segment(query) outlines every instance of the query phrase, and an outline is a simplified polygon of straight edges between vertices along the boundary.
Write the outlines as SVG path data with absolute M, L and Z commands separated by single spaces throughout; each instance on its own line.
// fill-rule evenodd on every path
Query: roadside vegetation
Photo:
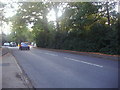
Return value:
M 85 52 L 98 52 L 110 54 L 120 54 L 120 42 L 119 34 L 120 36 L 120 31 L 119 26 L 120 28 L 120 23 L 119 14 L 115 9 L 117 2 L 68 2 L 64 3 L 56 2 L 18 2 L 19 8 L 17 12 L 10 20 L 12 23 L 12 31 L 10 35 L 9 34 L 11 41 L 20 42 L 22 41 L 35 42 L 36 42 L 37 47 L 48 48 L 60 49 L 69 50 L 73 50 Z M 55 20 L 53 21 L 49 21 L 50 17 L 48 19 L 48 13 L 52 10 L 54 10 L 55 16 Z M 62 15 L 60 16 L 58 15 L 60 11 L 61 10 Z M 31 28 L 27 28 L 31 25 L 32 25 Z

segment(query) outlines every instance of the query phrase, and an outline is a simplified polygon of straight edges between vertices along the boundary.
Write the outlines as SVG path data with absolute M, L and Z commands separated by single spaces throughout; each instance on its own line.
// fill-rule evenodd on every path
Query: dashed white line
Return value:
M 63 58 L 74 61 L 83 63 L 94 66 L 102 68 L 103 66 L 96 64 L 92 63 L 79 60 L 71 58 L 65 57 Z
M 59 55 L 48 53 L 43 53 L 45 54 L 53 56 L 57 56 Z
M 67 57 L 64 57 L 65 59 L 74 61 L 86 64 L 98 67 L 102 68 L 104 66 L 96 64 L 88 62 L 87 62 L 80 60 L 75 59 Z M 53 56 L 59 56 L 57 54 L 47 53 L 42 53 L 44 54 L 50 55 Z M 39 52 L 41 53 L 43 52 Z

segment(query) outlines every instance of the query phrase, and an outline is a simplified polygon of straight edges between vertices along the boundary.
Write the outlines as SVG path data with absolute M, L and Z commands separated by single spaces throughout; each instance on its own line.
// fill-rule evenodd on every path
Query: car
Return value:
M 15 42 L 10 42 L 10 46 L 12 47 L 16 47 L 17 46 Z
M 10 46 L 10 43 L 7 42 L 2 45 L 6 46 Z
M 21 42 L 21 44 L 19 46 L 19 50 L 30 50 L 30 47 L 28 43 L 26 42 Z

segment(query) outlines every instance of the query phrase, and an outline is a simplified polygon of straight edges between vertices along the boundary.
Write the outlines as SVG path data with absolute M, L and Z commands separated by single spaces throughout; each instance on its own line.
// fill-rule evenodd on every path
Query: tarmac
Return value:
M 6 88 L 25 88 L 34 89 L 30 82 L 29 82 L 28 78 L 24 73 L 24 72 L 17 62 L 14 56 L 12 55 L 7 47 L 3 47 L 2 50 L 0 47 L 0 90 Z M 48 49 L 48 50 L 52 51 L 56 51 L 68 53 L 79 54 L 91 56 L 96 57 L 105 58 L 113 60 L 118 60 L 118 56 L 116 56 L 110 55 L 112 56 L 107 55 L 92 53 L 78 52 L 76 51 L 64 50 Z
M 70 53 L 75 54 L 88 56 L 93 57 L 103 58 L 108 60 L 112 60 L 119 61 L 120 59 L 120 55 L 110 55 L 101 53 L 93 52 L 84 52 L 76 51 L 68 50 L 56 49 L 42 48 L 34 47 L 34 48 L 46 50 L 54 51 L 59 52 Z

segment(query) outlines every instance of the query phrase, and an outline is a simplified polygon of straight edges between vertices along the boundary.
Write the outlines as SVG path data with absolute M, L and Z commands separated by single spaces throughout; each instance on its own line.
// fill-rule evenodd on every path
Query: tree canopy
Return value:
M 119 13 L 115 11 L 115 7 L 117 3 L 118 2 L 114 2 L 110 1 L 112 2 L 23 2 L 19 3 L 18 2 L 19 8 L 16 14 L 11 18 L 12 24 L 12 30 L 11 35 L 15 41 L 19 42 L 24 41 L 28 41 L 30 42 L 35 41 L 38 47 L 48 48 L 63 49 L 92 52 L 99 52 L 113 54 L 118 54 L 120 49 L 120 44 L 119 46 L 118 39 L 119 29 L 118 29 L 120 22 L 118 18 L 119 17 Z M 55 21 L 48 21 L 48 16 L 47 18 L 48 13 L 53 9 L 55 13 Z M 33 24 L 31 32 L 28 27 L 29 27 L 29 24 Z M 62 11 L 62 15 L 58 16 L 60 8 Z

